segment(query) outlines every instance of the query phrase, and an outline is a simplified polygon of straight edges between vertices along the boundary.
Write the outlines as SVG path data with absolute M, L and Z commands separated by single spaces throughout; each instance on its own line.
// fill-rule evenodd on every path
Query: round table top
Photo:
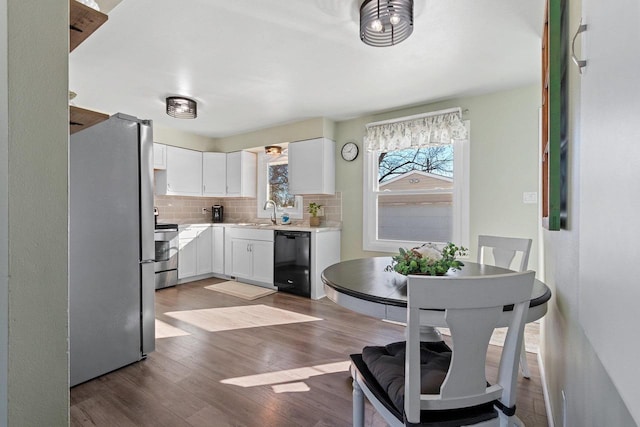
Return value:
M 392 263 L 391 257 L 371 257 L 340 262 L 327 267 L 322 273 L 321 277 L 324 283 L 338 292 L 366 301 L 401 307 L 407 307 L 407 292 L 406 277 L 393 271 L 385 271 L 385 268 Z M 495 275 L 514 272 L 504 268 L 464 261 L 464 265 L 460 270 L 450 271 L 446 275 L 456 277 Z M 532 307 L 544 304 L 551 298 L 551 290 L 542 282 L 535 280 L 530 305 Z M 504 307 L 508 310 L 513 307 Z

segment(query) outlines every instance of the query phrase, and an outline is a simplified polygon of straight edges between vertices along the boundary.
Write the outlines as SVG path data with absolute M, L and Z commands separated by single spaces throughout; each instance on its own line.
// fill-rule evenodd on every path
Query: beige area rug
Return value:
M 304 315 L 290 311 L 262 305 L 250 305 L 243 306 L 203 309 L 169 312 L 163 314 L 210 332 L 214 332 L 259 327 L 316 321 L 323 320 L 320 318 Z
M 230 295 L 247 300 L 253 300 L 278 292 L 275 290 L 234 281 L 227 281 L 216 284 L 207 286 L 204 288 Z

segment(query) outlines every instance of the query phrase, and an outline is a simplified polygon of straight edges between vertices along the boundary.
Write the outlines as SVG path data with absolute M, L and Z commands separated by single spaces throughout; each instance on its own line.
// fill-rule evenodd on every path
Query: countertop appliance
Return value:
M 117 113 L 105 121 L 71 135 L 69 159 L 70 176 L 69 271 L 70 386 L 76 385 L 142 359 L 155 348 L 155 323 L 153 179 L 153 157 L 152 122 Z
M 311 297 L 310 276 L 311 255 L 310 246 L 311 233 L 307 231 L 288 231 L 276 230 L 274 236 L 274 283 L 278 290 L 307 297 Z
M 177 285 L 178 278 L 178 252 L 179 248 L 178 231 L 178 224 L 170 224 L 156 223 L 154 235 L 155 247 L 155 262 L 154 266 L 155 274 L 155 290 Z
M 212 222 L 217 223 L 222 223 L 223 221 L 223 213 L 224 209 L 223 206 L 219 205 L 213 205 L 212 208 Z

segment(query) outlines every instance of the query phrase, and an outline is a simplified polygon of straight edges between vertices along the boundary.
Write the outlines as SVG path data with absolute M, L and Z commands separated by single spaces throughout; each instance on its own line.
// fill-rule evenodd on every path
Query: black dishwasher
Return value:
M 310 297 L 310 232 L 302 231 L 290 231 L 276 230 L 274 244 L 274 278 L 275 286 L 281 291 L 307 297 Z

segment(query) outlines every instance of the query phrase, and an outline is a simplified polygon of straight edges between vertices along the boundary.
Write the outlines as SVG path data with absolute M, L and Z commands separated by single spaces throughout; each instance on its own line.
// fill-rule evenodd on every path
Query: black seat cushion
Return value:
M 362 354 L 351 355 L 352 361 L 368 388 L 387 409 L 399 420 L 404 421 L 404 363 L 406 351 L 405 342 L 398 342 L 382 347 L 365 347 Z M 451 349 L 443 342 L 422 342 L 421 347 L 421 393 L 428 394 L 439 394 L 440 387 L 446 376 L 451 359 Z M 492 402 L 464 409 L 446 410 L 422 411 L 420 425 L 444 427 L 472 424 L 498 417 Z
M 362 357 L 368 369 L 398 409 L 402 411 L 404 407 L 405 367 L 406 346 L 405 342 L 397 342 L 384 346 L 366 346 L 362 352 Z M 439 394 L 441 386 L 447 374 L 451 360 L 452 350 L 441 340 L 440 342 L 420 342 L 421 394 Z

